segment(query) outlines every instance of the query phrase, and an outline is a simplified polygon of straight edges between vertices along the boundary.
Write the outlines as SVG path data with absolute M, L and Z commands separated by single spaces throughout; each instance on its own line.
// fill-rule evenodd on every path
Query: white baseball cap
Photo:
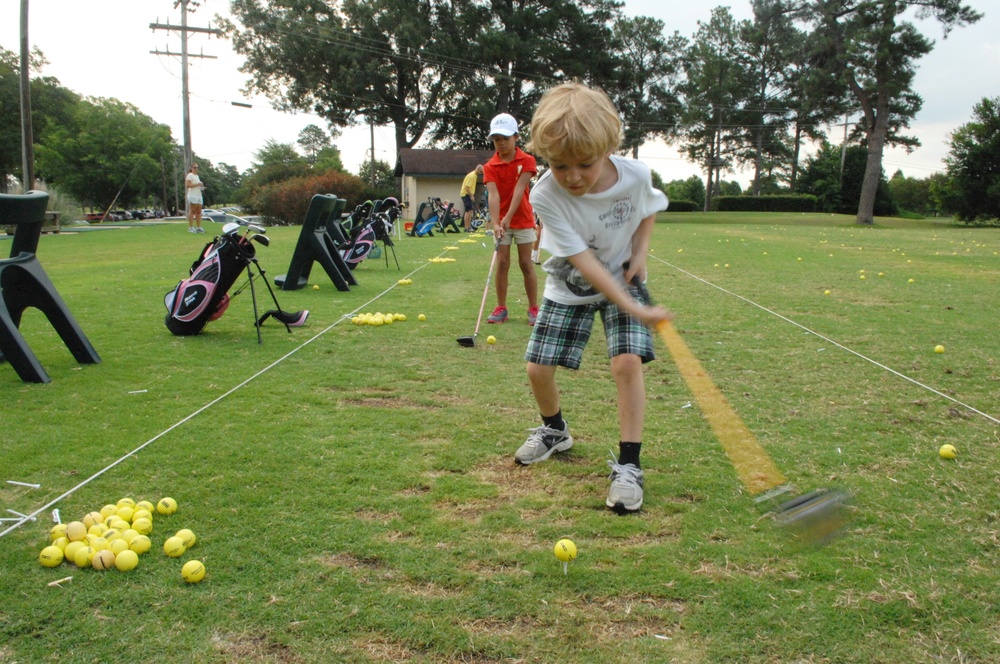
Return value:
M 489 136 L 499 135 L 508 137 L 519 134 L 518 123 L 512 115 L 506 113 L 502 113 L 494 117 L 491 122 Z

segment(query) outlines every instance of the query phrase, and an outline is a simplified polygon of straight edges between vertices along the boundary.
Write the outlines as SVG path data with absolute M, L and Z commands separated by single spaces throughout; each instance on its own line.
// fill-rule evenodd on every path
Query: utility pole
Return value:
M 20 27 L 20 101 L 22 145 L 22 175 L 23 189 L 26 193 L 34 188 L 33 135 L 31 112 L 30 77 L 30 48 L 28 32 L 29 0 L 21 0 Z
M 374 128 L 373 120 L 369 120 L 370 128 L 371 151 L 370 156 L 370 184 L 373 191 L 375 187 L 375 155 Z
M 181 52 L 177 53 L 155 50 L 150 52 L 157 55 L 180 56 L 182 69 L 182 104 L 184 155 L 184 173 L 189 172 L 193 157 L 193 149 L 191 143 L 191 134 L 189 100 L 188 58 L 197 58 L 216 59 L 215 56 L 201 54 L 193 55 L 188 53 L 188 33 L 194 32 L 220 36 L 222 31 L 211 28 L 189 27 L 187 21 L 189 3 L 198 4 L 197 0 L 178 0 L 181 10 L 181 26 L 171 25 L 168 20 L 167 24 L 153 23 L 149 24 L 152 30 L 158 30 L 179 31 L 181 39 Z

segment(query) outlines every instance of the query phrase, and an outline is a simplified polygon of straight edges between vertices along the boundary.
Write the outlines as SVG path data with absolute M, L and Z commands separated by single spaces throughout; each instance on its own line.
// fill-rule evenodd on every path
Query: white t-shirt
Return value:
M 198 204 L 202 204 L 203 200 L 201 182 L 199 176 L 194 173 L 189 173 L 186 177 L 186 182 L 193 184 L 195 186 L 188 186 L 187 191 L 187 200 L 191 203 Z
M 644 218 L 667 208 L 668 201 L 663 192 L 653 188 L 650 169 L 641 162 L 612 155 L 611 162 L 618 172 L 618 181 L 606 191 L 576 197 L 565 191 L 547 171 L 531 190 L 530 201 L 542 224 L 541 248 L 553 255 L 542 267 L 547 273 L 543 297 L 559 303 L 570 305 L 599 302 L 605 297 L 591 285 L 566 258 L 591 248 L 611 274 L 624 283 L 624 264 L 631 256 L 633 235 Z

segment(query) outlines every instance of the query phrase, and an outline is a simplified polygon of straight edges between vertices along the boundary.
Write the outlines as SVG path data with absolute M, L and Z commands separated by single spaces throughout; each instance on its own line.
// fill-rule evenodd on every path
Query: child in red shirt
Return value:
M 528 324 L 534 326 L 538 313 L 537 280 L 531 256 L 533 244 L 536 238 L 534 213 L 528 198 L 529 184 L 537 171 L 535 159 L 517 147 L 519 132 L 516 120 L 510 114 L 501 114 L 492 119 L 489 136 L 497 152 L 484 167 L 484 180 L 487 190 L 495 241 L 499 242 L 496 271 L 497 305 L 487 320 L 488 323 L 502 323 L 508 320 L 507 296 L 512 243 L 517 245 L 518 261 L 524 280 L 528 304 Z

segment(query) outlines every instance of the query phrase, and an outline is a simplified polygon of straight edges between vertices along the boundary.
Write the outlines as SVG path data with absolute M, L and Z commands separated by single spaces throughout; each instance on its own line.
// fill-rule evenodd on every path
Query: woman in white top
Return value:
M 186 175 L 186 197 L 188 204 L 187 220 L 189 225 L 189 232 L 194 233 L 204 233 L 205 231 L 201 227 L 201 214 L 203 203 L 202 191 L 205 187 L 198 175 L 199 168 L 198 164 L 192 164 L 190 172 Z

